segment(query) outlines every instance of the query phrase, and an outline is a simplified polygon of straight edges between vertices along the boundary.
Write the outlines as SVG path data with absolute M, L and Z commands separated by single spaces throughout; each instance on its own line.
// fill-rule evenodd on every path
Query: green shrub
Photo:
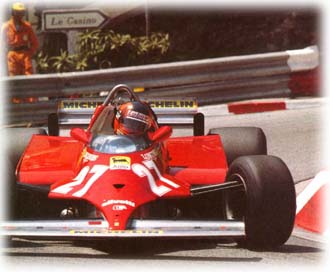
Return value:
M 38 53 L 36 60 L 39 73 L 57 73 L 75 71 L 80 71 L 118 67 L 157 63 L 161 61 L 163 56 L 167 53 L 170 43 L 168 34 L 158 33 L 153 33 L 148 37 L 144 36 L 140 37 L 133 37 L 128 34 L 118 34 L 111 30 L 93 30 L 80 33 L 77 46 L 77 54 L 69 55 L 67 51 L 61 50 L 61 55 L 50 57 L 42 51 Z

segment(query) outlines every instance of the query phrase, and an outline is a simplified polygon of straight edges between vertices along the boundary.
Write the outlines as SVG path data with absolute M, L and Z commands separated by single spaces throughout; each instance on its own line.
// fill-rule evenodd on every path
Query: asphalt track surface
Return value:
M 16 239 L 3 246 L 2 266 L 8 271 L 25 271 L 29 269 L 36 271 L 84 271 L 179 271 L 183 270 L 192 271 L 229 271 L 255 270 L 279 271 L 279 269 L 286 271 L 326 271 L 325 267 L 329 265 L 326 261 L 328 253 L 326 244 L 292 235 L 286 244 L 275 251 L 258 252 L 238 247 L 236 243 L 229 240 L 215 241 L 185 240 L 173 241 L 138 241 L 117 247 L 113 247 L 107 243 L 79 243 L 52 241 L 30 241 L 22 239 Z M 206 129 L 222 126 L 254 126 L 261 127 L 265 132 L 268 142 L 268 153 L 282 158 L 287 163 L 297 185 L 315 176 L 325 165 L 322 153 L 325 143 L 323 119 L 325 112 L 323 108 L 291 110 L 241 115 L 214 116 L 206 119 Z

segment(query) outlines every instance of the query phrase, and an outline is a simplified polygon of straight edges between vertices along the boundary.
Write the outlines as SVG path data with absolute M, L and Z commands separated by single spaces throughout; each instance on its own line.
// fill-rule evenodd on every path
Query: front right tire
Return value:
M 245 230 L 246 236 L 244 242 L 248 248 L 259 249 L 275 248 L 281 246 L 287 241 L 291 234 L 293 229 L 296 209 L 296 202 L 295 189 L 292 177 L 289 170 L 283 161 L 277 157 L 264 155 L 256 155 L 254 156 L 246 156 L 240 157 L 233 161 L 229 169 L 227 177 L 227 181 L 239 181 L 242 185 L 239 189 L 233 190 L 229 190 L 224 193 L 225 215 L 228 220 L 243 220 L 245 223 Z

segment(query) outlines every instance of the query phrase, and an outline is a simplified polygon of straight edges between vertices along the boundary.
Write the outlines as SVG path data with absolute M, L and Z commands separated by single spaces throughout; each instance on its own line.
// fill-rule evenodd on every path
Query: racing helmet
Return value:
M 23 16 L 25 15 L 26 9 L 24 4 L 20 2 L 17 2 L 12 5 L 12 15 Z
M 148 105 L 142 102 L 136 101 L 128 102 L 120 105 L 116 112 L 113 125 L 115 134 L 126 135 L 141 135 L 148 131 L 152 127 L 153 123 L 153 115 L 152 111 Z

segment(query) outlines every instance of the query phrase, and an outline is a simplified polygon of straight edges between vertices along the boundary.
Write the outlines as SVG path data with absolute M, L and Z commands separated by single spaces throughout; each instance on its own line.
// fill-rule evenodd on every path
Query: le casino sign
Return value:
M 79 29 L 94 28 L 98 28 L 102 26 L 108 19 L 101 11 L 97 10 L 45 10 L 43 13 L 43 29 L 47 31 L 48 30 L 66 30 Z

